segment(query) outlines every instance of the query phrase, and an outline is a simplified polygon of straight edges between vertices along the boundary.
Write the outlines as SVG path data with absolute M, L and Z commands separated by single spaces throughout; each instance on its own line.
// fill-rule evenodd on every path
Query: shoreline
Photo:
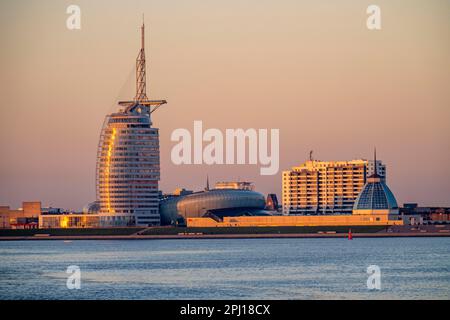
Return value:
M 287 233 L 285 234 L 202 234 L 188 235 L 190 234 L 176 235 L 97 235 L 75 236 L 1 236 L 0 241 L 13 241 L 54 240 L 58 240 L 62 241 L 67 240 L 151 240 L 204 239 L 246 239 L 291 238 L 347 238 L 349 234 L 343 233 L 330 234 L 306 233 Z M 352 234 L 353 239 L 358 238 L 388 238 L 423 237 L 450 237 L 450 233 L 428 232 L 380 232 L 376 233 L 356 233 Z

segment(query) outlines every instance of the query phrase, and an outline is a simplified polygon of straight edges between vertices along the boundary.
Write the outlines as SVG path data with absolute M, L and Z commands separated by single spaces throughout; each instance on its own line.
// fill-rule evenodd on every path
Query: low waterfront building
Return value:
M 315 216 L 296 215 L 286 216 L 251 216 L 225 217 L 219 221 L 209 217 L 195 218 L 196 217 L 187 218 L 187 226 L 190 227 L 274 227 L 305 226 L 349 226 L 384 226 L 403 225 L 403 221 L 398 219 L 392 219 L 387 215 L 381 214 L 379 215 L 337 215 Z
M 379 175 L 375 166 L 375 171 L 367 178 L 367 182 L 361 187 L 359 193 L 355 195 L 356 200 L 353 204 L 352 210 L 350 214 L 332 215 L 299 215 L 238 217 L 224 217 L 220 220 L 207 217 L 187 217 L 187 226 L 192 227 L 247 227 L 292 226 L 382 226 L 404 225 L 402 217 L 398 215 L 399 211 L 395 197 L 387 185 L 384 178 Z M 332 164 L 331 168 L 329 163 L 323 166 L 323 174 L 318 169 L 311 172 L 300 170 L 298 171 L 307 178 L 310 173 L 315 177 L 315 185 L 321 184 L 321 180 L 332 180 L 330 183 L 335 185 L 334 188 L 342 188 L 341 193 L 354 196 L 355 190 L 354 180 L 359 184 L 367 171 L 365 162 L 361 162 Z M 311 161 L 307 166 L 312 165 L 312 169 L 316 165 Z M 378 163 L 376 159 L 376 152 L 372 163 Z M 344 185 L 350 189 L 347 194 Z M 317 198 L 317 193 L 320 188 L 315 188 Z M 324 203 L 328 206 L 326 199 Z M 327 185 L 326 181 L 323 184 Z
M 39 228 L 43 229 L 64 228 L 103 228 L 126 227 L 132 227 L 136 225 L 131 222 L 124 217 L 121 221 L 120 218 L 111 219 L 111 217 L 100 214 L 90 214 L 75 212 L 76 213 L 53 214 L 43 214 L 39 216 Z
M 41 215 L 39 218 L 39 228 L 42 229 L 67 228 L 96 228 L 101 226 L 101 217 L 97 214 L 71 213 L 67 213 L 63 214 L 51 214 Z
M 400 214 L 404 219 L 406 221 L 410 220 L 410 224 L 450 224 L 450 207 L 424 207 L 420 206 L 416 203 L 405 203 L 400 209 Z
M 171 197 L 161 200 L 160 206 L 161 220 L 161 224 L 166 225 L 185 224 L 188 217 L 197 217 L 210 216 L 216 219 L 220 219 L 225 216 L 254 215 L 268 214 L 265 210 L 265 199 L 262 194 L 251 190 L 233 189 L 216 189 L 210 190 L 206 189 L 205 191 L 196 192 L 182 196 L 177 196 Z
M 0 228 L 5 229 L 33 229 L 38 227 L 38 220 L 41 213 L 41 202 L 35 201 L 31 202 L 22 202 L 22 208 L 16 209 L 12 209 L 8 206 L 0 206 Z

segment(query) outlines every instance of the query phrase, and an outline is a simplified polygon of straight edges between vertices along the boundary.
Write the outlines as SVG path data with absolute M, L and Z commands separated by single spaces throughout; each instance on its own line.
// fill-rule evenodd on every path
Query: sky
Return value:
M 116 1 L 106 0 L 1 0 L 0 5 L 0 36 L 2 47 L 0 54 L 0 205 L 20 207 L 22 201 L 41 200 L 43 205 L 78 210 L 95 199 L 95 168 L 98 139 L 105 115 L 118 110 L 117 101 L 134 97 L 134 66 L 140 43 L 139 27 L 145 13 L 148 95 L 154 99 L 165 99 L 169 102 L 153 114 L 154 126 L 160 128 L 161 160 L 161 189 L 167 193 L 178 187 L 196 190 L 204 189 L 207 174 L 212 182 L 227 180 L 253 181 L 258 192 L 281 194 L 281 172 L 308 160 L 310 149 L 317 160 L 347 160 L 372 157 L 373 147 L 377 146 L 377 155 L 387 166 L 387 180 L 399 203 L 416 202 L 424 206 L 450 206 L 450 2 L 446 0 L 381 0 L 305 1 L 229 0 L 225 1 L 191 0 Z M 280 169 L 277 175 L 261 176 L 258 165 L 174 165 L 169 157 L 173 145 L 170 136 L 175 129 L 186 128 L 192 132 L 194 120 L 202 120 L 204 128 L 280 129 Z M 377 4 L 381 10 L 381 31 L 366 28 L 367 6 Z M 66 8 L 73 3 L 81 8 L 81 30 L 68 30 Z

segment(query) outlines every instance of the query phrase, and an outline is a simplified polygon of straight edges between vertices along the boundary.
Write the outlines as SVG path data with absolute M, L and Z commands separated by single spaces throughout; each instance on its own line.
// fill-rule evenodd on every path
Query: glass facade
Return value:
M 100 226 L 99 215 L 79 214 L 62 214 L 60 215 L 41 215 L 39 218 L 39 228 L 94 228 Z
M 102 129 L 98 146 L 96 176 L 96 190 L 99 207 L 100 223 L 112 226 L 127 226 L 132 225 L 147 226 L 160 225 L 158 183 L 160 178 L 159 135 L 158 128 L 152 128 L 151 113 L 167 102 L 163 100 L 149 100 L 146 93 L 146 67 L 144 38 L 144 23 L 141 28 L 141 47 L 136 62 L 136 95 L 132 101 L 120 101 L 119 103 L 124 109 L 107 116 Z
M 134 108 L 128 108 L 124 111 L 108 115 L 105 120 L 99 142 L 97 158 L 96 190 L 100 208 L 99 213 L 111 217 L 110 225 L 129 225 L 133 220 L 138 225 L 160 225 L 159 213 L 158 184 L 160 177 L 159 150 L 159 133 L 157 128 L 152 128 L 149 114 L 138 106 Z M 131 218 L 123 218 L 127 216 Z
M 248 213 L 259 212 L 265 208 L 265 199 L 263 195 L 257 192 L 248 190 L 218 189 L 214 189 L 208 191 L 195 193 L 187 195 L 170 198 L 162 201 L 160 205 L 162 224 L 171 224 L 180 217 L 186 218 L 193 217 L 201 217 L 208 213 L 211 213 L 221 217 L 228 215 L 238 215 Z
M 382 179 L 378 177 L 369 177 L 368 181 L 359 195 L 354 205 L 354 210 L 387 210 L 398 209 L 398 205 L 394 196 L 390 189 Z

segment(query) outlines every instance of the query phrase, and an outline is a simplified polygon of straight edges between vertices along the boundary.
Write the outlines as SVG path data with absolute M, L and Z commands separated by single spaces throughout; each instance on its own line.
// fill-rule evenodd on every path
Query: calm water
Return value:
M 353 299 L 450 299 L 450 238 L 383 238 L 377 239 L 287 239 L 167 240 L 111 241 L 34 241 L 0 242 L 0 299 Z M 66 286 L 67 277 L 66 270 L 69 265 L 78 265 L 81 270 L 81 290 L 68 290 Z M 367 290 L 368 265 L 378 265 L 381 269 L 381 291 Z

